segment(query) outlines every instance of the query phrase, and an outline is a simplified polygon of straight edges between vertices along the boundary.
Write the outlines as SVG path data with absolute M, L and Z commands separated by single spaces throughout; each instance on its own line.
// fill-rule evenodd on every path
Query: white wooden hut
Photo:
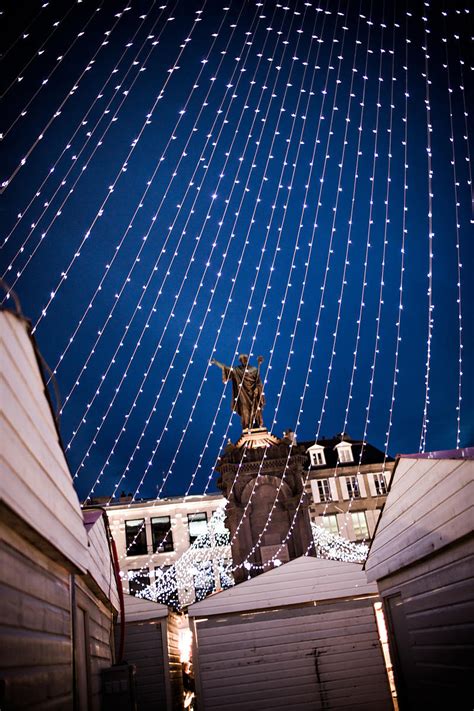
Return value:
M 136 666 L 136 691 L 137 711 L 147 711 L 151 709 L 160 709 L 168 711 L 174 711 L 182 708 L 183 698 L 183 686 L 179 644 L 179 636 L 182 619 L 165 605 L 136 597 L 125 593 L 125 642 L 124 659 L 128 663 Z M 116 640 L 120 639 L 118 630 Z
M 99 709 L 101 700 L 101 669 L 112 664 L 113 650 L 112 641 L 113 621 L 119 607 L 117 586 L 102 512 L 95 512 L 84 519 L 63 452 L 34 343 L 25 319 L 3 310 L 0 314 L 0 440 L 1 444 L 0 471 L 0 709 Z
M 401 457 L 397 461 L 387 499 L 365 566 L 368 579 L 377 582 L 388 625 L 389 641 L 401 709 L 472 709 L 474 705 L 474 506 L 474 448 L 462 450 Z
M 307 557 L 301 557 L 227 590 L 215 594 L 191 606 L 188 611 L 193 627 L 194 641 L 193 658 L 199 708 L 206 710 L 253 711 L 288 709 L 295 711 L 326 709 L 345 709 L 371 711 L 382 711 L 393 708 L 387 675 L 375 617 L 374 604 L 378 599 L 376 585 L 367 583 L 360 565 Z

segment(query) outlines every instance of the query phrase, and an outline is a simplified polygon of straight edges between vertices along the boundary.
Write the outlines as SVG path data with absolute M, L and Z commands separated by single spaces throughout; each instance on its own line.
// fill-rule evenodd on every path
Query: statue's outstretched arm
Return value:
M 227 367 L 222 363 L 216 360 L 217 359 L 212 359 L 210 362 L 211 365 L 215 365 L 221 369 L 222 370 Z

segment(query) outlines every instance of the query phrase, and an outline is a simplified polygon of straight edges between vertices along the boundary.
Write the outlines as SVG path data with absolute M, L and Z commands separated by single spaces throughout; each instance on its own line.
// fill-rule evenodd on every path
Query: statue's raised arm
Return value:
M 224 382 L 232 381 L 232 408 L 241 418 L 242 430 L 264 427 L 262 412 L 265 402 L 262 382 L 260 376 L 260 367 L 263 360 L 262 356 L 258 356 L 258 368 L 251 366 L 247 355 L 239 355 L 239 366 L 227 366 L 215 359 L 211 359 L 211 364 L 215 365 L 221 369 Z

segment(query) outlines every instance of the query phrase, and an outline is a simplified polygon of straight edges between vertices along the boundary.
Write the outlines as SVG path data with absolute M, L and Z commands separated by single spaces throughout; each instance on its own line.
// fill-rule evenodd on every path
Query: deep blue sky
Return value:
M 100 474 L 95 494 L 124 490 L 147 496 L 214 491 L 214 463 L 227 437 L 237 440 L 241 428 L 216 368 L 207 369 L 211 356 L 230 364 L 240 352 L 263 355 L 266 397 L 265 422 L 277 436 L 290 426 L 302 441 L 345 431 L 393 454 L 456 447 L 459 386 L 459 293 L 461 297 L 463 361 L 460 446 L 473 444 L 473 298 L 468 115 L 472 87 L 467 47 L 469 16 L 461 3 L 441 3 L 397 2 L 230 2 L 180 0 L 163 5 L 147 0 L 124 2 L 51 2 L 7 6 L 2 17 L 6 54 L 1 62 L 1 181 L 8 182 L 1 197 L 2 272 L 21 300 L 23 311 L 33 322 L 40 349 L 55 374 L 63 402 L 61 428 L 80 497 L 86 496 Z M 429 341 L 429 404 L 425 402 L 429 305 L 434 320 Z M 401 321 L 399 315 L 401 274 L 403 281 Z M 463 266 L 458 289 L 458 253 Z M 395 359 L 399 343 L 395 390 Z

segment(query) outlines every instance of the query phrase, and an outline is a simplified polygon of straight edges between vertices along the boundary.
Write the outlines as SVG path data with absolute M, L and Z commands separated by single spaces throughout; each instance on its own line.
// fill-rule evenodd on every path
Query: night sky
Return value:
M 215 491 L 215 461 L 227 440 L 240 437 L 240 419 L 230 413 L 230 385 L 225 389 L 218 368 L 208 366 L 212 356 L 230 365 L 241 352 L 264 356 L 265 425 L 279 437 L 289 426 L 302 442 L 344 431 L 393 455 L 474 444 L 472 371 L 474 359 L 470 143 L 468 133 L 472 86 L 468 47 L 470 17 L 466 2 L 287 1 L 171 0 L 166 6 L 150 0 L 31 1 L 3 3 L 1 75 L 1 264 L 3 277 L 19 298 L 61 394 L 61 430 L 79 497 L 125 491 L 146 497 Z

